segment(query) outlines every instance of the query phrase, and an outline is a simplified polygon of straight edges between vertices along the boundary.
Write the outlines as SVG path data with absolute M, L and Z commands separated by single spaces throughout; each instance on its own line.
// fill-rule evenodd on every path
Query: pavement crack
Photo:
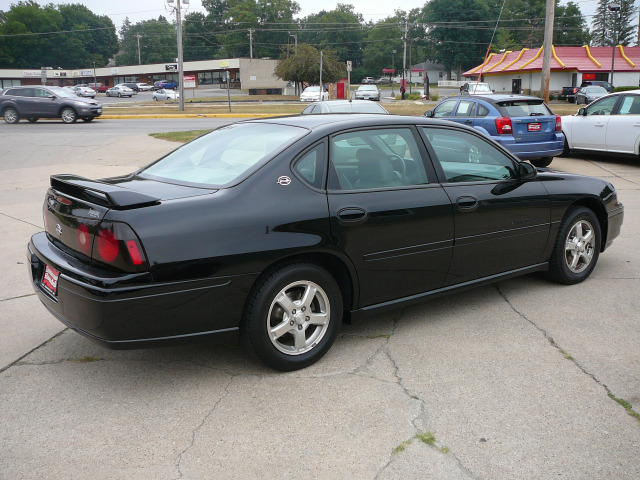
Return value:
M 30 365 L 26 362 L 22 362 L 22 360 L 32 353 L 36 351 L 50 342 L 60 336 L 70 328 L 64 328 L 64 329 L 27 352 L 12 362 L 0 368 L 0 373 L 1 373 L 10 368 L 17 365 Z
M 232 375 L 224 387 L 224 393 L 215 403 L 203 418 L 199 425 L 196 426 L 191 433 L 191 440 L 188 445 L 177 457 L 175 463 L 178 475 L 175 480 L 183 479 L 183 474 L 181 470 L 181 463 L 184 455 L 194 446 L 197 434 L 205 424 L 209 418 L 216 410 L 218 406 L 229 394 L 229 388 L 234 379 Z
M 498 293 L 514 312 L 544 335 L 544 338 L 548 341 L 551 346 L 564 356 L 564 358 L 570 361 L 585 375 L 593 380 L 593 381 L 604 389 L 609 397 L 625 408 L 626 412 L 640 421 L 640 414 L 631 408 L 627 408 L 622 405 L 619 400 L 607 385 L 602 381 L 593 373 L 589 371 L 579 362 L 556 342 L 548 331 L 536 324 L 533 320 L 529 319 L 526 315 L 518 310 L 501 290 L 498 284 L 494 284 L 495 287 Z
M 42 226 L 41 225 L 37 225 L 19 218 L 9 215 L 0 212 L 0 215 L 9 219 L 21 222 L 39 229 L 42 230 Z
M 29 294 L 21 295 L 13 297 L 8 298 L 0 299 L 0 302 L 10 301 L 13 300 L 30 297 L 35 296 L 36 296 L 36 293 L 31 293 Z

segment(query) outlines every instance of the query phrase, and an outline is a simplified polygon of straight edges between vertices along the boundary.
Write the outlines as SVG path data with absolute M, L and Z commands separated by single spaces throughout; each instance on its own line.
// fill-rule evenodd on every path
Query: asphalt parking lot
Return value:
M 147 127 L 128 128 L 130 120 L 97 120 L 91 124 L 63 125 L 59 122 L 0 126 L 0 224 L 3 236 L 0 269 L 0 478 L 15 479 L 251 479 L 311 478 L 316 479 L 640 479 L 640 420 L 624 408 L 640 413 L 640 161 L 598 157 L 556 158 L 553 168 L 605 178 L 616 186 L 626 211 L 622 234 L 600 258 L 592 277 L 577 286 L 559 286 L 535 275 L 505 281 L 343 327 L 337 342 L 320 362 L 304 370 L 285 374 L 265 369 L 236 345 L 202 345 L 133 351 L 109 351 L 64 328 L 46 312 L 32 292 L 26 269 L 26 246 L 30 235 L 42 229 L 41 207 L 51 173 L 74 173 L 95 178 L 126 173 L 177 146 L 148 136 L 146 131 L 211 128 L 210 118 L 182 123 L 178 120 L 149 122 Z

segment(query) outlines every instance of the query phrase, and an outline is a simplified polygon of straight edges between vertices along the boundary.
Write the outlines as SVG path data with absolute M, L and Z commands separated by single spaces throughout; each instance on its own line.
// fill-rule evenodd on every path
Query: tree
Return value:
M 118 51 L 118 43 L 114 25 L 108 17 L 95 15 L 81 4 L 64 4 L 57 7 L 52 4 L 43 7 L 34 1 L 28 0 L 16 3 L 6 12 L 0 12 L 0 68 L 38 68 L 45 66 L 72 68 L 86 67 L 95 61 L 98 66 L 106 65 L 109 58 Z
M 564 5 L 558 5 L 556 2 L 556 9 L 554 25 L 554 39 L 553 43 L 558 46 L 581 46 L 590 43 L 591 37 L 586 20 L 579 7 L 576 3 L 571 1 Z
M 116 66 L 172 62 L 177 58 L 177 33 L 175 27 L 164 16 L 159 16 L 158 19 L 142 21 L 133 25 L 124 25 L 121 30 L 122 38 L 122 53 L 116 56 Z
M 396 72 L 400 71 L 402 64 L 402 54 L 403 44 L 402 39 L 404 31 L 400 29 L 400 25 L 405 20 L 400 16 L 393 16 L 378 22 L 369 29 L 366 39 L 366 45 L 364 49 L 364 67 L 375 76 L 381 75 L 383 68 L 394 68 Z M 396 55 L 393 54 L 393 50 L 396 50 Z
M 294 82 L 297 84 L 319 84 L 320 80 L 320 51 L 312 46 L 307 44 L 298 44 L 298 54 L 293 51 L 293 45 L 283 49 L 282 57 L 277 63 L 275 70 L 275 75 L 283 80 Z M 330 50 L 323 50 L 322 77 L 323 83 L 332 83 L 345 76 L 345 66 L 335 56 Z
M 211 17 L 199 12 L 191 12 L 186 15 L 184 19 L 183 34 L 183 44 L 184 60 L 189 61 L 202 60 L 216 58 L 221 52 L 221 46 L 216 29 L 217 22 L 210 20 Z
M 626 46 L 632 42 L 635 36 L 635 28 L 634 24 L 636 13 L 633 0 L 621 0 L 614 2 L 611 0 L 600 0 L 592 24 L 592 44 L 595 46 L 610 46 L 614 43 Z M 610 11 L 608 6 L 615 2 L 621 9 L 617 12 Z M 616 38 L 613 38 L 615 28 Z

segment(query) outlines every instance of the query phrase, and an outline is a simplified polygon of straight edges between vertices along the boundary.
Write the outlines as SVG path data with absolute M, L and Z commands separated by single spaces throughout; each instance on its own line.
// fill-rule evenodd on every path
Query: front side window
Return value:
M 610 115 L 618 99 L 618 95 L 614 95 L 600 99 L 593 103 L 589 105 L 586 109 L 586 113 L 588 116 L 593 115 Z
M 437 157 L 437 161 L 440 165 L 444 174 L 446 182 L 451 183 L 483 181 L 498 181 L 512 179 L 517 177 L 515 165 L 511 158 L 494 146 L 478 136 L 463 131 L 429 127 L 424 127 L 423 130 Z
M 338 188 L 342 190 L 348 190 L 397 187 L 426 184 L 428 180 L 420 152 L 412 132 L 409 128 L 393 128 L 361 130 L 337 135 L 331 138 L 330 149 L 331 165 L 335 172 L 338 180 Z
M 231 183 L 238 179 L 246 172 L 266 161 L 297 139 L 305 135 L 309 130 L 297 127 L 265 123 L 228 124 L 187 144 L 140 171 L 140 176 L 171 182 L 220 187 Z
M 435 108 L 433 118 L 443 117 L 449 117 L 451 116 L 457 100 L 449 100 L 444 102 Z

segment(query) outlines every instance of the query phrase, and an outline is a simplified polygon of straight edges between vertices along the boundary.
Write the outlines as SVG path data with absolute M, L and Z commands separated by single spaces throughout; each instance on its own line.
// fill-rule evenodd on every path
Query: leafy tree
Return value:
M 378 76 L 382 74 L 382 68 L 393 68 L 398 72 L 402 69 L 402 60 L 403 44 L 402 39 L 404 32 L 399 25 L 404 22 L 404 17 L 396 15 L 378 22 L 369 29 L 364 50 L 364 67 Z M 392 50 L 396 51 L 395 56 Z
M 174 25 L 168 22 L 165 17 L 159 15 L 158 19 L 140 21 L 134 25 L 124 25 L 121 30 L 122 40 L 122 52 L 116 58 L 116 66 L 172 62 L 177 58 L 177 33 Z M 140 49 L 138 53 L 138 34 Z M 138 55 L 140 53 L 140 63 Z
M 183 34 L 183 52 L 185 61 L 203 60 L 208 59 L 217 58 L 221 51 L 221 45 L 216 32 L 216 22 L 211 20 L 209 16 L 199 12 L 191 12 L 186 15 L 184 19 Z
M 41 6 L 32 0 L 15 3 L 7 12 L 0 12 L 0 68 L 38 68 L 45 66 L 72 68 L 86 67 L 95 61 L 98 66 L 104 66 L 110 57 L 118 51 L 118 44 L 114 25 L 108 17 L 95 15 L 81 4 L 64 4 L 57 7 L 52 4 Z
M 320 81 L 320 51 L 314 47 L 303 43 L 298 45 L 298 54 L 293 51 L 293 45 L 283 49 L 282 57 L 277 63 L 275 70 L 275 75 L 283 80 L 294 82 L 297 84 L 318 84 Z M 337 59 L 333 53 L 329 50 L 323 50 L 322 75 L 322 79 L 323 83 L 329 83 L 334 82 L 345 76 L 345 65 Z
M 565 5 L 560 5 L 556 3 L 554 26 L 554 38 L 553 43 L 558 46 L 581 46 L 590 43 L 591 37 L 586 20 L 579 7 L 576 3 L 570 1 Z

